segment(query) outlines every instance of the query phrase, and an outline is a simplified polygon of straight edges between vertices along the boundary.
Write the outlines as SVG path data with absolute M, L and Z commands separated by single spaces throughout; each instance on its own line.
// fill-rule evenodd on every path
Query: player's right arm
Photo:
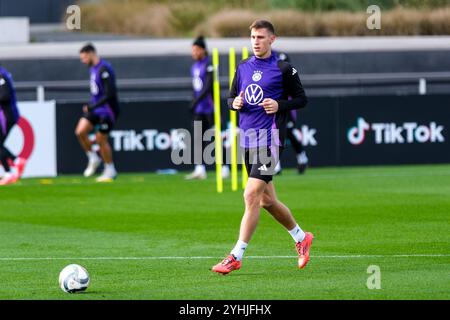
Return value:
M 238 82 L 238 74 L 237 70 L 236 70 L 232 83 L 230 90 L 229 97 L 227 101 L 228 106 L 230 110 L 236 111 L 241 109 L 243 105 L 244 101 L 244 91 L 238 92 L 237 84 Z

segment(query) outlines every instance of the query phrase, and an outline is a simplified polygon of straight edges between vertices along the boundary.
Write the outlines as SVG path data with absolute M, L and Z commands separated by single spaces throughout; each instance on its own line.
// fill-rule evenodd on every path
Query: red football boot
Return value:
M 19 157 L 14 161 L 14 167 L 16 168 L 19 179 L 22 176 L 25 168 L 26 163 L 26 159 Z
M 0 180 L 0 185 L 7 185 L 12 184 L 18 181 L 19 179 L 19 177 L 17 173 L 12 173 L 14 174 L 8 173 L 6 173 L 4 177 Z
M 221 262 L 216 265 L 212 268 L 212 271 L 225 275 L 231 272 L 231 271 L 238 270 L 240 269 L 242 264 L 241 261 L 237 261 L 234 256 L 230 254 Z
M 309 260 L 309 251 L 314 237 L 312 233 L 308 232 L 305 232 L 305 237 L 302 242 L 297 242 L 296 244 L 296 248 L 299 255 L 298 264 L 299 268 L 302 269 L 305 267 Z

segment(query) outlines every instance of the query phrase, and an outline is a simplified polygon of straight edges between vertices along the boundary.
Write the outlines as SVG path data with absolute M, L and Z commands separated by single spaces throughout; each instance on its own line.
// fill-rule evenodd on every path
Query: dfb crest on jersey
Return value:
M 260 80 L 262 77 L 262 73 L 264 72 L 257 70 L 255 70 L 253 76 L 252 75 L 252 80 L 256 82 Z

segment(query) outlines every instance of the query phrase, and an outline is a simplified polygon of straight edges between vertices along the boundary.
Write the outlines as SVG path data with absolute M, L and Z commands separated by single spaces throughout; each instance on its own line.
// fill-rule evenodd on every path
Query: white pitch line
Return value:
M 222 257 L 212 256 L 190 256 L 192 257 L 184 256 L 146 256 L 141 257 L 4 257 L 0 258 L 0 261 L 28 261 L 51 260 L 184 260 L 207 259 L 219 259 Z M 399 254 L 397 255 L 323 255 L 311 256 L 311 258 L 328 259 L 348 259 L 371 258 L 404 258 L 427 257 L 450 257 L 450 254 Z M 247 256 L 246 259 L 288 259 L 297 258 L 297 256 Z

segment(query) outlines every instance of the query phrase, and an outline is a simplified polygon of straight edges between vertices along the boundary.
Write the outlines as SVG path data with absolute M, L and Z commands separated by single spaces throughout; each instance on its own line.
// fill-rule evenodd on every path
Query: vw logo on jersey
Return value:
M 95 80 L 96 80 L 95 74 L 91 74 L 90 81 L 90 91 L 92 95 L 97 95 L 99 91 L 99 89 Z
M 255 84 L 249 84 L 245 90 L 245 100 L 251 105 L 255 105 L 261 102 L 263 99 L 264 94 L 262 89 L 259 85 Z
M 92 95 L 97 95 L 99 91 L 98 87 L 95 81 L 91 81 L 90 90 Z
M 193 87 L 196 92 L 197 90 L 197 92 L 202 90 L 203 86 L 203 82 L 201 78 L 197 76 L 194 76 L 193 79 Z

